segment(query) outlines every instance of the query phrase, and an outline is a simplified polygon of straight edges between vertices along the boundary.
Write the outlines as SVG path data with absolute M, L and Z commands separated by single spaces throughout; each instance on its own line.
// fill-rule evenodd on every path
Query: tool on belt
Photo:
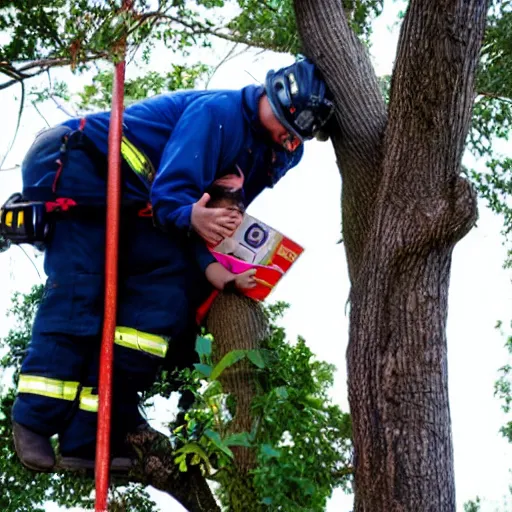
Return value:
M 71 198 L 57 198 L 51 201 L 26 201 L 20 193 L 15 193 L 9 197 L 0 210 L 0 252 L 4 252 L 13 244 L 30 244 L 42 249 L 51 234 L 55 220 L 64 213 L 83 216 L 97 215 L 105 212 L 106 205 L 79 205 Z M 121 153 L 124 160 L 140 180 L 149 188 L 154 178 L 155 171 L 148 157 L 125 137 L 122 138 Z M 98 159 L 102 157 L 96 148 L 82 132 L 86 121 L 83 120 L 78 131 L 71 136 L 77 135 L 78 141 L 74 147 L 84 147 L 93 158 Z M 135 213 L 140 217 L 152 217 L 151 205 L 139 202 L 123 202 L 123 211 L 128 210 Z M 59 168 L 56 175 L 55 185 L 62 170 L 62 162 L 58 160 Z M 62 152 L 65 152 L 69 137 L 65 137 Z
M 106 205 L 102 204 L 91 205 L 87 204 L 78 204 L 71 198 L 57 198 L 52 201 L 25 201 L 20 193 L 15 193 L 9 197 L 0 210 L 0 252 L 4 252 L 13 244 L 31 244 L 42 251 L 51 234 L 56 220 L 65 216 L 76 218 L 104 218 Z M 139 201 L 127 201 L 122 206 L 124 214 L 135 215 L 139 217 L 152 217 L 152 212 L 150 206 Z
M 45 241 L 50 234 L 52 226 L 45 203 L 43 202 L 28 202 L 24 201 L 20 193 L 15 193 L 9 197 L 0 210 L 0 250 L 3 251 L 9 248 L 12 243 L 17 244 L 26 243 L 36 245 Z

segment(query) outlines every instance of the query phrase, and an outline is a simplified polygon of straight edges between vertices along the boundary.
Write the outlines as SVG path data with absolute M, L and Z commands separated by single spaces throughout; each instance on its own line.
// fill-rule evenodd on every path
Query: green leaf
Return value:
M 251 443 L 249 437 L 249 435 L 246 431 L 241 433 L 235 433 L 230 435 L 226 437 L 224 441 L 225 445 L 230 446 L 236 446 L 251 447 Z
M 213 444 L 230 458 L 234 458 L 234 454 L 222 440 L 218 433 L 210 429 L 206 429 L 204 433 L 207 438 L 211 440 Z
M 248 350 L 247 353 L 247 358 L 256 366 L 261 369 L 264 369 L 266 365 L 261 352 L 260 350 Z
M 285 400 L 289 397 L 288 392 L 285 386 L 280 386 L 276 388 L 275 388 L 274 392 L 279 399 Z
M 176 463 L 180 462 L 186 459 L 186 454 L 193 454 L 194 456 L 192 459 L 193 462 L 197 456 L 205 463 L 209 473 L 212 469 L 208 455 L 200 445 L 196 443 L 188 443 L 182 447 L 174 452 L 177 454 L 181 454 L 175 460 Z
M 224 370 L 246 357 L 247 351 L 245 350 L 233 350 L 225 355 L 217 365 L 216 365 L 211 373 L 210 378 L 212 380 L 218 379 Z
M 211 355 L 212 349 L 211 339 L 208 338 L 203 336 L 198 336 L 196 340 L 196 351 L 198 354 L 200 358 Z
M 194 363 L 194 368 L 201 374 L 207 378 L 211 377 L 212 372 L 212 368 L 210 365 L 199 363 Z
M 324 400 L 325 399 L 310 395 L 306 396 L 301 400 L 302 404 L 313 409 L 319 410 L 323 410 L 324 408 Z
M 274 449 L 271 445 L 267 444 L 263 444 L 261 447 L 261 452 L 269 458 L 276 458 L 280 456 L 281 452 L 278 450 Z
M 176 457 L 175 456 L 174 462 L 177 464 L 181 463 L 182 461 L 186 460 L 186 454 L 182 454 Z

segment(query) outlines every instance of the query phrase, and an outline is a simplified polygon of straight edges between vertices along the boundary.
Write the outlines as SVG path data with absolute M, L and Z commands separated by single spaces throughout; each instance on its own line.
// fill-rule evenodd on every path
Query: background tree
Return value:
M 475 219 L 475 202 L 470 188 L 460 176 L 460 162 L 470 126 L 471 108 L 477 98 L 470 141 L 477 154 L 489 154 L 495 136 L 506 137 L 505 125 L 510 121 L 510 90 L 503 82 L 511 52 L 505 30 L 510 24 L 510 1 L 494 2 L 489 15 L 490 27 L 482 53 L 480 49 L 488 6 L 486 1 L 443 1 L 433 6 L 429 1 L 411 0 L 405 14 L 387 107 L 362 43 L 370 32 L 369 20 L 381 11 L 381 1 L 295 1 L 296 25 L 291 2 L 237 2 L 240 11 L 222 26 L 213 21 L 217 9 L 227 9 L 236 2 L 159 2 L 157 10 L 148 11 L 142 3 L 134 3 L 139 13 L 122 20 L 106 11 L 113 5 L 87 9 L 84 1 L 80 11 L 90 14 L 58 37 L 65 45 L 46 44 L 61 30 L 55 18 L 50 32 L 46 14 L 37 16 L 37 9 L 28 14 L 11 7 L 9 27 L 23 25 L 28 18 L 35 29 L 17 45 L 6 45 L 2 71 L 10 77 L 5 86 L 22 82 L 31 74 L 43 72 L 53 65 L 68 64 L 78 67 L 105 56 L 123 22 L 128 24 L 134 47 L 147 57 L 155 36 L 170 47 L 184 49 L 192 42 L 207 45 L 209 36 L 291 52 L 301 49 L 319 64 L 334 94 L 339 112 L 331 131 L 343 181 L 343 233 L 351 282 L 351 336 L 348 354 L 350 394 L 356 454 L 356 510 L 430 509 L 451 510 L 455 506 L 447 387 L 445 322 L 451 252 L 456 242 L 471 228 Z M 506 214 L 506 195 L 510 188 L 509 161 L 493 159 L 486 174 L 472 174 L 493 208 Z M 73 13 L 71 2 L 61 2 L 56 8 Z M 297 25 L 303 45 L 290 29 Z M 475 80 L 478 63 L 480 74 Z
M 451 253 L 456 242 L 474 225 L 477 204 L 468 183 L 460 175 L 460 164 L 471 117 L 476 69 L 484 30 L 487 2 L 441 2 L 436 9 L 426 2 L 411 1 L 404 18 L 391 85 L 388 114 L 364 49 L 350 30 L 339 2 L 325 2 L 321 12 L 308 0 L 295 2 L 298 24 L 307 51 L 321 67 L 332 90 L 340 113 L 334 143 L 341 167 L 343 183 L 342 208 L 346 250 L 352 287 L 348 362 L 349 394 L 353 424 L 356 463 L 355 510 L 455 510 L 455 496 L 448 396 L 445 324 Z

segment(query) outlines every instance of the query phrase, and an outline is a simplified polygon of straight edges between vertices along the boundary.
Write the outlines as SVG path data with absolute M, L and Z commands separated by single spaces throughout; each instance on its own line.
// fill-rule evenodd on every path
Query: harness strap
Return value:
M 121 143 L 121 154 L 125 161 L 132 170 L 143 182 L 145 186 L 149 188 L 154 180 L 156 172 L 150 160 L 144 152 L 138 148 L 123 135 Z
M 46 211 L 50 213 L 50 212 L 67 211 L 72 207 L 76 207 L 77 203 L 73 199 L 67 198 L 56 198 L 55 201 L 46 201 L 45 206 Z

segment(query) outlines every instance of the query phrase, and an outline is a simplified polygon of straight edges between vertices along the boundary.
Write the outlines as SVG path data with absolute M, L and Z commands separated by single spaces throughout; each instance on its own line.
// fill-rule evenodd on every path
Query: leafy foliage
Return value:
M 9 78 L 0 88 L 11 85 L 46 71 L 52 67 L 67 65 L 78 71 L 83 71 L 90 62 L 103 59 L 117 59 L 121 42 L 126 40 L 128 53 L 131 57 L 139 50 L 143 60 L 147 61 L 156 42 L 161 41 L 171 50 L 185 52 L 214 26 L 198 13 L 198 7 L 210 9 L 222 7 L 225 2 L 197 0 L 196 9 L 189 8 L 194 2 L 160 0 L 154 10 L 150 9 L 147 0 L 134 0 L 132 8 L 129 12 L 121 10 L 121 1 L 71 0 L 32 1 L 22 3 L 12 1 L 4 2 L 0 8 L 0 28 L 7 38 L 7 42 L 0 46 L 0 72 Z
M 156 504 L 149 496 L 146 490 L 139 484 L 130 483 L 127 487 L 112 487 L 111 490 L 109 500 L 109 512 L 156 512 Z
M 498 147 L 506 147 L 505 142 L 509 141 L 512 124 L 512 45 L 509 35 L 512 29 L 512 0 L 495 1 L 489 13 L 488 24 L 477 80 L 477 99 L 474 107 L 472 129 L 469 135 L 468 148 L 474 156 L 485 161 L 485 172 L 473 170 L 470 174 L 481 197 L 485 199 L 492 210 L 503 216 L 504 224 L 503 233 L 507 244 L 512 244 L 512 205 L 510 199 L 512 191 L 512 154 L 509 149 L 498 151 Z M 512 250 L 509 250 L 508 266 L 512 263 Z
M 286 53 L 299 54 L 302 50 L 296 26 L 292 0 L 237 0 L 242 12 L 229 23 L 228 27 L 232 33 L 242 36 L 244 44 Z M 348 21 L 356 33 L 367 42 L 371 33 L 371 20 L 381 13 L 383 4 L 382 0 L 351 0 L 343 2 Z
M 351 433 L 349 416 L 331 403 L 328 392 L 333 380 L 333 366 L 316 360 L 302 338 L 293 345 L 287 343 L 284 329 L 275 324 L 286 305 L 276 303 L 268 311 L 272 324 L 271 334 L 263 350 L 233 351 L 216 364 L 212 362 L 212 340 L 210 336 L 199 337 L 195 346 L 201 361 L 192 369 L 182 370 L 177 378 L 164 372 L 150 394 L 169 395 L 169 382 L 181 381 L 181 390 L 195 393 L 195 403 L 178 426 L 174 428 L 175 462 L 183 472 L 191 465 L 200 465 L 209 477 L 220 483 L 219 495 L 226 505 L 238 497 L 245 503 L 255 503 L 251 510 L 274 508 L 285 511 L 322 511 L 334 487 L 346 487 L 350 481 Z M 43 511 L 45 502 L 52 501 L 66 507 L 79 507 L 86 510 L 93 506 L 93 480 L 71 474 L 35 474 L 22 467 L 16 457 L 11 437 L 10 412 L 14 397 L 13 387 L 8 387 L 0 396 L 0 481 L 2 488 L 0 503 L 6 512 Z M 223 391 L 218 379 L 222 372 L 246 358 L 259 369 L 261 392 L 253 405 L 256 426 L 252 432 L 230 432 L 230 425 L 234 403 Z M 10 313 L 16 320 L 15 326 L 1 342 L 0 346 L 5 352 L 0 367 L 12 373 L 14 384 L 30 339 L 30 330 L 34 315 L 42 296 L 42 286 L 36 286 L 26 295 L 15 293 Z M 110 511 L 154 512 L 155 506 L 140 484 L 116 485 L 111 488 Z M 233 449 L 241 446 L 256 449 L 258 465 L 248 479 L 240 477 L 233 464 Z
M 464 504 L 464 512 L 478 512 L 481 510 L 480 505 L 480 499 L 477 497 L 475 501 L 470 501 Z
M 477 85 L 477 91 L 481 94 L 488 94 L 496 97 L 507 98 L 512 98 L 512 82 L 510 79 L 510 71 L 512 68 L 512 42 L 509 36 L 512 23 L 512 0 L 500 0 L 493 2 L 487 22 L 487 26 L 485 40 L 483 46 Z
M 38 285 L 33 287 L 29 293 L 24 295 L 16 291 L 11 302 L 11 308 L 8 314 L 14 317 L 16 321 L 15 327 L 9 331 L 8 335 L 4 339 L 0 341 L 0 348 L 8 349 L 6 353 L 0 361 L 0 368 L 13 370 L 13 375 L 17 376 L 21 366 L 21 362 L 26 353 L 31 334 L 32 321 L 43 294 L 43 285 Z
M 284 330 L 275 323 L 286 306 L 277 303 L 267 311 L 272 321 L 271 334 L 261 351 L 234 351 L 228 354 L 216 365 L 212 367 L 210 343 L 206 337 L 199 338 L 197 347 L 201 360 L 194 371 L 186 370 L 182 374 L 187 388 L 193 390 L 196 398 L 194 405 L 185 415 L 185 422 L 174 430 L 175 442 L 178 447 L 176 461 L 182 471 L 186 471 L 188 464 L 200 464 L 208 474 L 220 484 L 219 497 L 228 510 L 234 509 L 233 500 L 241 494 L 246 503 L 253 501 L 252 510 L 268 509 L 311 512 L 325 510 L 326 501 L 336 486 L 347 488 L 351 473 L 351 431 L 350 416 L 331 403 L 327 392 L 332 384 L 334 367 L 326 363 L 317 361 L 302 338 L 293 345 L 287 343 Z M 253 431 L 233 433 L 230 428 L 234 405 L 223 392 L 218 377 L 228 368 L 244 358 L 248 359 L 259 369 L 261 390 L 253 405 L 253 413 L 256 420 Z M 233 446 L 253 447 L 257 452 L 257 466 L 248 479 L 239 475 L 233 465 Z
M 232 33 L 242 35 L 244 40 L 251 46 L 271 49 L 283 52 L 296 54 L 300 52 L 300 43 L 297 31 L 293 9 L 293 2 L 289 0 L 280 1 L 270 0 L 265 1 L 255 0 L 237 0 L 242 12 L 227 25 Z
M 506 414 L 510 414 L 512 411 L 512 360 L 500 368 L 500 376 L 495 385 L 495 394 L 501 401 L 503 410 Z M 512 443 L 512 417 L 501 429 L 502 435 Z M 512 358 L 512 336 L 507 336 L 505 346 L 508 350 Z M 504 336 L 503 326 L 501 322 L 498 322 L 497 327 Z M 512 328 L 512 322 L 510 326 Z
M 255 414 L 262 418 L 256 438 L 259 440 L 258 467 L 254 473 L 254 487 L 264 503 L 283 510 L 325 511 L 326 501 L 334 487 L 343 486 L 347 491 L 350 480 L 351 450 L 351 427 L 350 416 L 331 403 L 327 392 L 332 383 L 334 367 L 324 362 L 315 361 L 312 353 L 301 337 L 293 347 L 286 343 L 284 330 L 275 325 L 267 347 L 276 355 L 267 377 L 266 391 L 254 404 Z
M 121 0 L 100 2 L 93 0 L 26 1 L 21 5 L 11 0 L 0 6 L 0 28 L 7 37 L 7 42 L 0 46 L 0 72 L 9 78 L 0 88 L 6 87 L 42 73 L 55 66 L 71 65 L 74 70 L 83 71 L 90 62 L 118 57 L 120 44 L 126 41 L 128 54 L 133 57 L 138 51 L 143 61 L 148 62 L 156 44 L 163 43 L 168 49 L 187 55 L 193 45 L 211 46 L 211 36 L 236 43 L 296 54 L 300 52 L 300 44 L 295 23 L 292 0 L 229 0 L 158 0 L 156 7 L 145 0 L 134 0 L 130 11 L 121 10 Z M 382 0 L 351 0 L 344 3 L 348 20 L 357 34 L 367 41 L 371 31 L 371 19 L 379 15 L 382 9 Z
M 198 80 L 210 69 L 201 63 L 194 66 L 171 65 L 171 71 L 164 74 L 150 72 L 140 77 L 126 80 L 125 87 L 126 103 L 171 91 L 193 88 Z M 83 110 L 109 109 L 112 100 L 113 74 L 110 70 L 98 73 L 94 78 L 91 85 L 87 85 L 79 95 L 80 99 L 76 107 Z

